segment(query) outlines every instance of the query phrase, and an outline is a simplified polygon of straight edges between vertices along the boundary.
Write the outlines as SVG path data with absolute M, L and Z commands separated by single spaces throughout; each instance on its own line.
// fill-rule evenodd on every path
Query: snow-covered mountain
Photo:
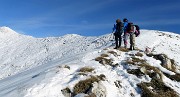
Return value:
M 151 95 L 148 97 L 154 97 L 156 94 L 161 95 L 165 95 L 169 97 L 174 96 L 180 96 L 180 58 L 179 60 L 180 52 L 180 35 L 172 33 L 152 30 L 141 30 L 141 35 L 136 38 L 136 46 L 138 49 L 134 51 L 129 51 L 123 48 L 115 50 L 112 44 L 114 43 L 112 34 L 94 37 L 87 37 L 74 34 L 71 34 L 60 37 L 36 38 L 29 36 L 19 34 L 8 27 L 0 27 L 0 92 L 0 97 L 69 97 L 73 96 L 80 97 L 95 97 L 94 94 L 98 97 L 138 97 L 146 95 Z M 152 82 L 156 82 L 162 85 L 159 87 Z M 166 57 L 163 59 L 160 57 Z M 170 61 L 171 65 L 168 65 Z

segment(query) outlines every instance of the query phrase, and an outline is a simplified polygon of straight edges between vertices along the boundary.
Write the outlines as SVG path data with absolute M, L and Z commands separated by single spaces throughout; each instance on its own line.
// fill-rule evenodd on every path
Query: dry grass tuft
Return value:
M 178 82 L 180 82 L 180 74 L 171 75 L 165 74 L 166 76 L 172 80 L 174 80 Z
M 140 96 L 145 97 L 178 97 L 178 96 L 174 90 L 166 86 L 165 85 L 161 80 L 153 78 L 150 83 L 143 82 L 136 85 L 141 88 L 142 92 L 142 95 Z M 152 89 L 150 88 L 148 87 L 152 87 Z
M 79 69 L 79 72 L 83 72 L 86 73 L 94 71 L 94 68 L 86 66 L 87 67 L 83 67 Z
M 137 65 L 144 63 L 146 63 L 146 61 L 145 60 L 134 57 L 130 57 L 133 59 L 131 60 L 126 60 L 127 65 L 128 64 Z
M 172 66 L 171 72 L 172 71 L 177 73 L 176 71 L 176 67 L 174 59 L 170 59 Z
M 129 49 L 127 48 L 119 48 L 118 50 L 122 51 L 123 52 L 129 52 Z
M 140 69 L 129 69 L 126 71 L 130 74 L 133 74 L 137 76 L 138 77 L 143 76 L 144 75 L 143 71 L 142 73 Z
M 97 76 L 100 80 L 105 81 L 106 77 L 104 74 L 99 74 L 101 75 Z
M 79 93 L 83 93 L 87 94 L 89 90 L 93 87 L 93 83 L 95 82 L 99 82 L 101 80 L 106 76 L 102 74 L 99 76 L 91 76 L 90 78 L 83 80 L 80 81 L 74 86 L 73 91 L 73 95 L 77 95 Z
M 92 87 L 93 86 L 92 83 L 97 82 L 100 80 L 96 77 L 94 76 L 90 76 L 92 77 L 85 80 L 80 81 L 75 85 L 73 91 L 74 89 L 73 94 L 76 95 L 79 93 L 88 93 L 88 92 Z
M 117 52 L 113 51 L 108 51 L 108 53 L 115 55 L 113 56 L 118 56 Z
M 101 57 L 108 57 L 110 55 L 106 54 L 101 54 Z
M 139 66 L 144 67 L 145 67 L 146 71 L 144 73 L 148 75 L 152 78 L 157 78 L 161 80 L 162 80 L 162 73 L 158 68 L 148 65 L 150 64 L 145 63 L 143 64 L 139 64 Z M 153 72 L 152 73 L 152 71 L 153 71 Z
M 141 63 L 145 62 L 145 60 L 134 57 L 132 57 L 132 61 L 137 63 Z
M 142 53 L 138 52 L 134 55 L 142 57 L 144 55 Z
M 112 59 L 108 59 L 103 57 L 98 57 L 94 59 L 96 60 L 94 61 L 98 61 L 100 64 L 107 65 L 112 65 L 113 61 Z
M 134 56 L 133 61 L 127 61 L 127 64 L 130 64 L 135 65 L 140 67 L 141 69 L 135 69 L 126 71 L 128 72 L 128 73 L 136 75 L 138 77 L 144 75 L 142 74 L 146 74 L 149 75 L 151 78 L 156 77 L 154 78 L 159 78 L 161 81 L 162 77 L 162 73 L 158 68 L 151 66 L 147 63 L 146 64 L 145 60 L 140 60 L 142 59 L 136 58 Z M 143 67 L 145 69 L 142 69 Z

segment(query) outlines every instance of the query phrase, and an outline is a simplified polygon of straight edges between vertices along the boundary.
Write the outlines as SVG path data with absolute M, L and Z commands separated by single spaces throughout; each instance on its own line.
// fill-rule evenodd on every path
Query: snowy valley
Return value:
M 179 60 L 180 52 L 180 35 L 174 33 L 152 30 L 141 30 L 141 35 L 136 38 L 136 50 L 132 51 L 122 48 L 118 49 L 114 49 L 114 41 L 112 34 L 102 35 L 104 36 L 87 37 L 74 34 L 70 34 L 60 37 L 37 38 L 30 36 L 20 34 L 7 27 L 0 27 L 0 97 L 142 97 L 165 97 L 180 97 L 180 58 Z

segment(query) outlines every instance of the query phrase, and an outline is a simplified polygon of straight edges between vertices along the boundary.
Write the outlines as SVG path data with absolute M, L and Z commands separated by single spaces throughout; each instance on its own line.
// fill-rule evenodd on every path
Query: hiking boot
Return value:
M 127 46 L 125 44 L 124 48 L 127 49 Z
M 129 50 L 133 50 L 133 46 L 131 44 Z
M 132 49 L 135 50 L 135 48 L 136 47 L 132 46 Z
M 118 46 L 119 49 L 121 46 Z
M 130 48 L 128 49 L 132 51 L 134 49 Z
M 113 48 L 115 49 L 119 48 L 117 47 Z

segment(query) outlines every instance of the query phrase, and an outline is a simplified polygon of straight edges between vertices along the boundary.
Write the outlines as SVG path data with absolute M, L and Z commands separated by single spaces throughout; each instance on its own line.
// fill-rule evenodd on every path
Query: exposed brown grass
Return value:
M 112 59 L 108 59 L 103 57 L 98 57 L 94 59 L 96 60 L 94 61 L 97 61 L 102 64 L 105 65 L 112 65 L 113 61 Z
M 110 55 L 106 54 L 101 54 L 101 57 L 108 57 Z
M 117 52 L 113 51 L 108 51 L 108 53 L 115 55 L 113 56 L 118 56 Z
M 128 61 L 127 60 L 127 64 L 130 64 L 135 65 L 141 68 L 145 68 L 143 72 L 142 71 L 141 69 L 132 69 L 127 70 L 128 73 L 136 75 L 137 77 L 140 76 L 144 75 L 145 74 L 150 75 L 148 76 L 152 78 L 151 82 L 147 83 L 148 82 L 143 82 L 136 85 L 141 88 L 142 92 L 142 97 L 178 97 L 177 93 L 172 89 L 169 87 L 168 87 L 163 83 L 162 78 L 163 73 L 157 68 L 148 64 L 145 60 L 135 57 L 135 56 L 139 56 L 141 57 L 144 55 L 140 53 L 133 55 L 132 60 Z M 173 80 L 180 81 L 180 74 L 170 75 L 164 74 L 168 77 Z M 153 57 L 158 60 L 158 56 L 153 54 L 148 54 L 149 57 Z M 174 72 L 176 68 L 175 69 L 175 65 L 171 65 L 174 66 L 171 71 L 173 71 Z M 171 63 L 174 64 L 175 64 L 174 60 L 171 59 Z M 167 55 L 163 55 L 166 57 L 167 57 Z M 152 87 L 153 89 L 149 88 Z
M 97 97 L 94 93 L 90 93 L 88 96 L 84 96 L 87 97 Z
M 177 73 L 176 70 L 175 60 L 174 59 L 170 59 L 172 66 L 171 72 L 172 71 L 174 72 Z
M 157 68 L 152 66 L 147 63 L 145 62 L 147 61 L 134 57 L 132 57 L 132 61 L 126 61 L 127 64 L 135 65 L 142 68 L 142 67 L 146 69 L 142 72 L 140 69 L 129 70 L 127 71 L 128 73 L 136 75 L 138 77 L 144 75 L 142 74 L 146 74 L 150 76 L 151 78 L 154 77 L 158 78 L 158 76 L 160 80 L 162 77 L 162 72 Z
M 128 64 L 137 65 L 135 62 L 126 60 L 127 65 Z
M 94 68 L 86 66 L 87 67 L 83 67 L 79 69 L 79 72 L 83 72 L 86 73 L 94 71 Z
M 157 60 L 159 60 L 161 61 L 161 64 L 163 67 L 173 72 L 178 73 L 176 71 L 176 67 L 174 59 L 172 59 L 168 58 L 168 56 L 164 54 L 156 54 L 150 53 L 152 54 L 147 54 L 147 56 L 155 58 Z M 162 60 L 160 60 L 159 56 L 160 55 L 162 55 L 167 58 L 170 59 L 171 65 L 171 69 L 166 66 L 162 65 L 163 61 L 162 63 Z
M 140 96 L 145 97 L 178 97 L 178 96 L 174 90 L 166 86 L 165 85 L 161 80 L 153 78 L 150 83 L 143 82 L 136 85 L 141 88 L 142 92 L 142 95 Z M 148 88 L 150 87 L 154 88 L 152 89 Z
M 144 75 L 143 71 L 142 73 L 140 69 L 128 69 L 127 71 L 128 73 L 136 75 L 138 77 L 143 76 Z
M 130 57 L 133 59 L 131 60 L 127 60 L 126 63 L 129 64 L 136 65 L 140 64 L 145 63 L 145 60 L 134 57 Z
M 145 67 L 146 71 L 144 73 L 148 75 L 152 78 L 158 78 L 158 76 L 161 81 L 162 79 L 162 72 L 157 68 L 153 66 L 148 65 L 150 64 L 145 63 L 143 64 L 139 64 L 139 66 L 144 67 Z M 153 72 L 152 73 L 152 71 L 153 71 Z
M 144 55 L 142 53 L 138 52 L 134 55 L 142 57 Z
M 79 93 L 83 93 L 87 94 L 89 90 L 93 87 L 93 83 L 95 82 L 99 82 L 100 80 L 104 79 L 105 75 L 102 74 L 98 76 L 91 76 L 90 78 L 83 80 L 80 81 L 74 86 L 73 91 L 73 95 L 77 95 Z
M 92 77 L 85 80 L 80 81 L 75 85 L 73 89 L 74 91 L 73 90 L 74 95 L 78 94 L 79 93 L 87 93 L 91 88 L 93 86 L 92 83 L 97 82 L 100 80 L 96 77 L 94 76 L 90 76 Z
M 172 80 L 174 80 L 178 82 L 180 82 L 180 74 L 171 75 L 165 74 L 166 76 Z
M 98 79 L 99 79 L 103 81 L 105 81 L 106 77 L 104 74 L 100 74 L 98 77 L 97 75 Z
M 117 49 L 123 52 L 129 52 L 129 49 L 127 48 L 119 48 Z
M 142 63 L 146 61 L 145 60 L 134 57 L 132 57 L 132 61 L 134 62 L 138 62 Z

